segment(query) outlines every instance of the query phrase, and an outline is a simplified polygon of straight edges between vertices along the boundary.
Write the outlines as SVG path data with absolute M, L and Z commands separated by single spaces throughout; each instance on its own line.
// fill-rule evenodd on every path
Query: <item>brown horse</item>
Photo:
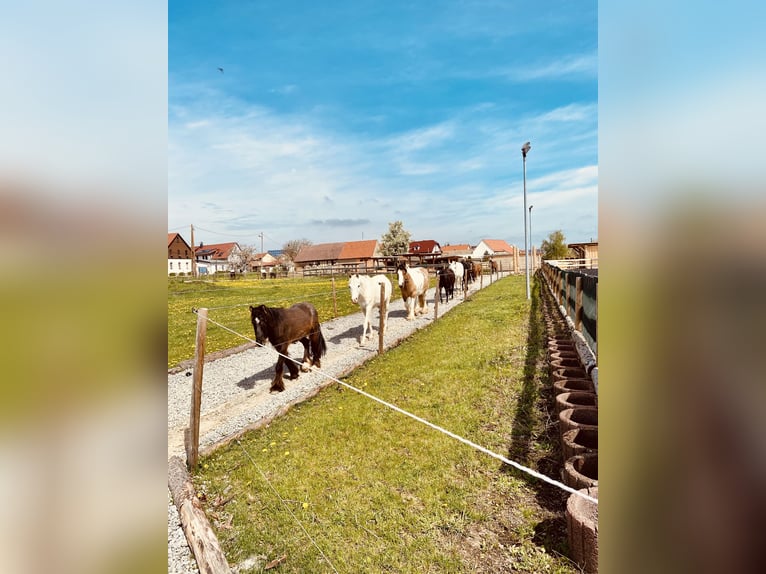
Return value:
M 298 340 L 304 345 L 304 354 L 300 370 L 307 372 L 311 366 L 321 367 L 320 359 L 326 352 L 326 343 L 321 330 L 317 312 L 312 304 L 305 302 L 296 304 L 289 308 L 272 308 L 261 305 L 257 307 L 250 306 L 251 320 L 255 333 L 256 341 L 263 346 L 268 342 L 280 353 L 275 369 L 275 375 L 270 390 L 280 392 L 285 390 L 282 376 L 285 362 L 289 371 L 291 379 L 296 379 L 299 374 L 296 362 L 288 357 L 288 346 Z

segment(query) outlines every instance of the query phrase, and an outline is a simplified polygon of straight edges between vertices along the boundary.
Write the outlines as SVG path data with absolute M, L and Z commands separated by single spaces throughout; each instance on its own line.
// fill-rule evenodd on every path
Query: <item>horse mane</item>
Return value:
M 403 271 L 403 284 L 401 288 L 402 292 L 405 292 L 410 296 L 417 290 L 413 279 L 410 273 L 410 269 L 406 267 Z

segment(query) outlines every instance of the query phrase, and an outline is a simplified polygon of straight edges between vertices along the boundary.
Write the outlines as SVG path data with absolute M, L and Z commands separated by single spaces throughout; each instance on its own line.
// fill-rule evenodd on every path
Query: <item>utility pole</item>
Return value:
M 263 253 L 264 253 L 263 248 L 263 239 L 264 235 L 262 231 L 258 236 L 259 238 L 260 236 L 261 243 L 261 247 L 260 252 Z
M 191 266 L 192 276 L 196 278 L 197 275 L 196 270 L 196 257 L 195 252 L 194 233 L 194 229 L 193 224 L 190 225 L 191 231 L 191 254 L 192 262 Z

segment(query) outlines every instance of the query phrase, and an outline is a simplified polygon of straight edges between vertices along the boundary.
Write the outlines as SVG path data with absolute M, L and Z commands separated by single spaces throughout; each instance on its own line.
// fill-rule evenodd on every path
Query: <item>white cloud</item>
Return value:
M 536 80 L 569 78 L 579 76 L 593 78 L 597 76 L 598 62 L 597 52 L 594 53 L 568 56 L 558 60 L 526 67 L 506 70 L 503 75 L 515 81 L 532 81 Z
M 349 233 L 379 238 L 393 219 L 402 219 L 414 235 L 455 243 L 474 242 L 489 236 L 504 238 L 517 243 L 524 230 L 516 214 L 521 187 L 521 158 L 512 162 L 509 150 L 524 141 L 518 134 L 532 126 L 541 139 L 534 141 L 537 162 L 546 164 L 546 171 L 560 161 L 552 145 L 568 145 L 570 138 L 582 136 L 582 123 L 589 127 L 594 111 L 590 106 L 570 105 L 519 121 L 504 116 L 501 109 L 489 117 L 487 109 L 463 111 L 448 120 L 379 139 L 362 137 L 329 130 L 317 120 L 322 116 L 282 116 L 262 108 L 245 107 L 226 101 L 216 111 L 199 104 L 194 108 L 174 109 L 169 128 L 168 216 L 174 224 L 182 217 L 199 226 L 223 232 L 230 230 L 239 237 L 249 229 L 255 237 L 262 230 L 284 241 L 296 237 L 308 237 L 317 242 L 349 240 Z M 542 209 L 546 202 L 543 191 L 548 194 L 549 212 L 579 213 L 577 203 L 596 193 L 597 165 L 561 170 L 527 180 L 529 193 L 541 194 L 538 205 Z M 342 226 L 321 226 L 311 222 L 370 220 L 352 232 Z M 201 204 L 209 200 L 231 211 L 212 211 Z M 585 201 L 586 209 L 595 212 L 594 202 Z
M 288 84 L 286 85 L 280 86 L 276 88 L 269 90 L 271 93 L 275 93 L 283 95 L 289 95 L 297 90 L 297 86 L 293 84 Z
M 444 122 L 432 126 L 416 129 L 394 137 L 389 140 L 389 145 L 393 150 L 410 151 L 422 150 L 442 144 L 452 138 L 456 129 L 452 122 Z

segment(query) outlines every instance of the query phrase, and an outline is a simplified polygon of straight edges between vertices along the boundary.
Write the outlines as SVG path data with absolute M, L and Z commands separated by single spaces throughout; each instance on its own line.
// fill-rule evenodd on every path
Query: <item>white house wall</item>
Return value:
M 188 273 L 190 274 L 192 270 L 191 265 L 191 259 L 168 259 L 168 276 L 172 273 Z
M 487 244 L 481 241 L 474 249 L 470 257 L 474 260 L 480 260 L 484 257 L 484 253 L 488 251 L 491 256 L 494 252 Z

